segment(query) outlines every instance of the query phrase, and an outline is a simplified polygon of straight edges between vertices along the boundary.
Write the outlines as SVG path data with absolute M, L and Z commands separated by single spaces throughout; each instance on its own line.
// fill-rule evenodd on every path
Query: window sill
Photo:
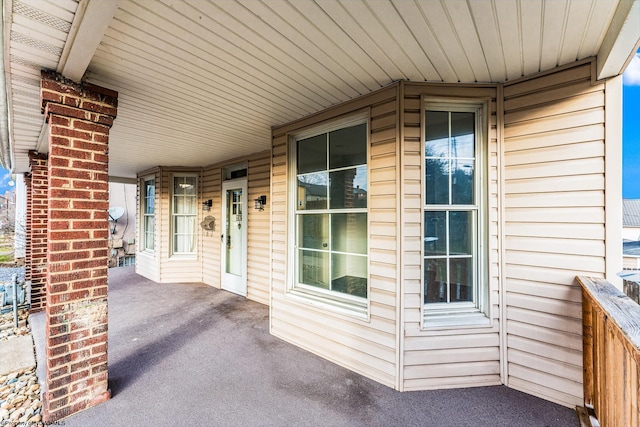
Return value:
M 335 313 L 357 318 L 361 320 L 369 321 L 368 306 L 366 302 L 361 303 L 345 300 L 339 298 L 313 292 L 305 289 L 295 288 L 288 291 L 286 296 L 293 300 Z
M 485 314 L 478 311 L 468 312 L 431 313 L 425 310 L 422 328 L 424 330 L 453 329 L 483 327 L 492 327 L 492 321 Z
M 169 261 L 178 260 L 182 261 L 183 260 L 197 260 L 197 254 L 193 253 L 195 254 L 174 254 L 169 257 Z

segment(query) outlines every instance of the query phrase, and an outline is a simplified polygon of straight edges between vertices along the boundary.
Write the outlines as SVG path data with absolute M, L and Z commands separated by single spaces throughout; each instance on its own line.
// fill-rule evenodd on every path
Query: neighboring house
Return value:
M 640 199 L 623 199 L 623 239 L 626 241 L 640 241 Z
M 623 269 L 640 269 L 640 199 L 623 199 Z
M 128 182 L 109 182 L 110 233 L 109 246 L 110 251 L 109 256 L 109 267 L 115 267 L 135 265 L 135 254 L 137 191 L 135 181 L 134 183 Z
M 204 282 L 270 306 L 270 333 L 399 391 L 503 384 L 567 406 L 583 405 L 582 298 L 576 275 L 604 277 L 615 283 L 622 267 L 621 228 L 621 74 L 638 47 L 640 4 L 635 1 L 497 1 L 174 2 L 170 5 L 129 0 L 118 2 L 14 2 L 11 11 L 5 2 L 5 75 L 12 128 L 3 132 L 2 160 L 15 173 L 30 173 L 26 181 L 31 208 L 26 224 L 31 250 L 27 270 L 40 296 L 34 310 L 48 309 L 47 349 L 58 356 L 48 359 L 44 413 L 50 422 L 107 399 L 107 334 L 108 180 L 137 180 L 136 272 L 158 282 Z

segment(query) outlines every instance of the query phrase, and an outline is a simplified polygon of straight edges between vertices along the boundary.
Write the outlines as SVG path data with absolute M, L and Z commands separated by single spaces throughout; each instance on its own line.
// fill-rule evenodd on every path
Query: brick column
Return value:
M 109 131 L 117 112 L 117 92 L 90 85 L 80 85 L 49 72 L 43 72 L 41 84 L 42 105 L 49 128 L 49 172 L 48 259 L 45 344 L 47 360 L 43 408 L 44 422 L 53 422 L 109 399 L 110 393 L 107 382 L 107 273 L 109 229 L 108 218 L 108 145 Z
M 48 164 L 46 155 L 30 152 L 29 157 L 31 171 L 30 184 L 30 190 L 27 195 L 28 212 L 27 216 L 28 242 L 28 278 L 31 282 L 31 313 L 44 310 L 46 303 L 46 291 L 45 293 L 47 270 L 48 190 Z

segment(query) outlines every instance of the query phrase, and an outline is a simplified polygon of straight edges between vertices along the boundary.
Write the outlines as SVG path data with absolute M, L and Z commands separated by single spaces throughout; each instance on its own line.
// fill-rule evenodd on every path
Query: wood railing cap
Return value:
M 631 344 L 635 347 L 636 351 L 640 351 L 640 306 L 605 279 L 592 277 L 578 276 L 576 279 L 581 285 L 586 294 L 590 296 L 594 303 L 600 307 L 608 317 L 608 320 L 613 322 L 626 337 Z

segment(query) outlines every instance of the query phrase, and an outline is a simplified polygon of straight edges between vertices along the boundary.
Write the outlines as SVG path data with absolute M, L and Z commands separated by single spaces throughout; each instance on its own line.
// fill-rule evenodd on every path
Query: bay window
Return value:
M 155 246 L 155 178 L 143 178 L 141 181 L 141 195 L 142 227 L 142 250 L 149 251 L 153 251 Z
M 487 280 L 484 276 L 486 271 L 481 250 L 484 245 L 484 229 L 485 207 L 483 187 L 485 180 L 482 175 L 484 171 L 483 120 L 484 109 L 482 104 L 425 102 L 424 119 L 423 250 L 423 275 L 424 279 L 423 296 L 425 321 L 432 315 L 470 314 L 486 311 Z
M 313 132 L 293 137 L 291 144 L 292 184 L 293 222 L 294 266 L 292 290 L 320 301 L 329 302 L 344 307 L 365 308 L 368 296 L 368 176 L 367 159 L 368 133 L 366 120 L 361 118 L 355 122 L 336 124 L 329 128 L 319 129 Z
M 196 250 L 196 230 L 197 208 L 197 176 L 193 175 L 173 175 L 172 203 L 172 254 L 195 254 Z

